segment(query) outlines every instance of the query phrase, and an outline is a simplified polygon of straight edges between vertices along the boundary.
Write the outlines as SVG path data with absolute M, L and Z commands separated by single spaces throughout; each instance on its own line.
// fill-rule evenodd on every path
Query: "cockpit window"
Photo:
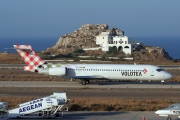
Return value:
M 177 105 L 174 105 L 170 106 L 170 108 L 179 108 L 179 106 Z
M 158 72 L 163 71 L 163 69 L 156 69 Z

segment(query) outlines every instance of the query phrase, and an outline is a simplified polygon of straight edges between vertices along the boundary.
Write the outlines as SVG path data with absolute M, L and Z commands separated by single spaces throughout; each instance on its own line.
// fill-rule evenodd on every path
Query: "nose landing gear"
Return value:
M 164 80 L 161 80 L 161 85 L 164 85 Z

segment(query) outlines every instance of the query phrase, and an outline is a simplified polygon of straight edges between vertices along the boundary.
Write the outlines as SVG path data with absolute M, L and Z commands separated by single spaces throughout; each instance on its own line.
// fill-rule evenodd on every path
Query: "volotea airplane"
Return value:
M 180 103 L 174 103 L 176 104 L 172 104 L 170 107 L 159 110 L 158 109 L 155 113 L 159 115 L 160 116 L 167 117 L 167 120 L 172 120 L 171 116 L 178 116 L 179 119 L 180 117 Z
M 158 66 L 150 65 L 142 65 L 122 64 L 56 64 L 48 63 L 41 59 L 38 55 L 33 49 L 31 45 L 14 45 L 14 47 L 20 55 L 25 62 L 27 66 L 23 66 L 25 71 L 36 72 L 40 74 L 50 75 L 55 76 L 60 76 L 66 78 L 79 79 L 81 80 L 81 84 L 84 85 L 89 84 L 89 81 L 93 79 L 98 79 L 123 80 L 128 80 L 132 81 L 133 80 L 137 80 L 141 81 L 146 80 L 150 81 L 151 80 L 157 81 L 161 81 L 162 84 L 164 84 L 164 81 L 169 79 L 173 76 L 171 74 L 165 71 L 159 67 Z

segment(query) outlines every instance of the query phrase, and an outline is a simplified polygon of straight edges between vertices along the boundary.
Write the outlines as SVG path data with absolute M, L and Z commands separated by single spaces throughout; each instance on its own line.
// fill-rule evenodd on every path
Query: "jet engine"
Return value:
M 53 67 L 55 68 L 50 68 L 40 69 L 38 72 L 41 74 L 49 75 L 58 76 L 62 76 L 66 75 L 66 67 Z

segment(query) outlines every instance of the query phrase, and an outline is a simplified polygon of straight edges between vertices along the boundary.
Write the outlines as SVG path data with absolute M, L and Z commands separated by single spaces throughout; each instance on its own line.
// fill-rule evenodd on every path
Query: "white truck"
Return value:
M 68 100 L 66 94 L 67 93 L 53 93 L 53 95 L 52 95 L 38 99 L 27 102 L 21 104 L 20 103 L 18 107 L 9 111 L 9 118 L 31 118 L 35 117 L 48 118 L 63 117 L 63 110 L 67 110 L 68 112 L 68 108 L 67 106 L 69 98 Z M 61 112 L 61 116 L 60 114 Z
M 0 120 L 7 120 L 8 118 L 8 104 L 5 102 L 0 102 Z

